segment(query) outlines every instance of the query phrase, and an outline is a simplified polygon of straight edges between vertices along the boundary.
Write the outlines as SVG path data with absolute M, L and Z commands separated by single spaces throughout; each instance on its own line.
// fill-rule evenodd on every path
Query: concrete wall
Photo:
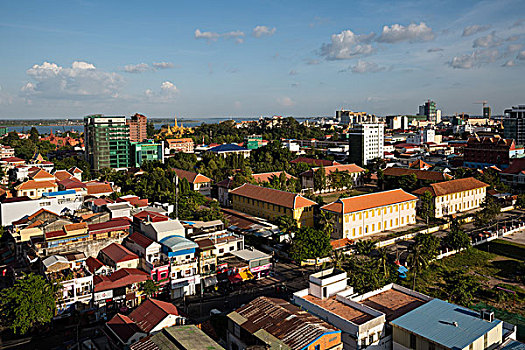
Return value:
M 100 250 L 103 249 L 113 243 L 121 243 L 125 237 L 125 234 L 120 237 L 110 238 L 102 240 L 83 241 L 50 248 L 42 248 L 37 252 L 40 256 L 44 256 L 64 253 L 73 251 L 77 251 L 84 252 L 87 257 L 94 257 L 96 258 Z

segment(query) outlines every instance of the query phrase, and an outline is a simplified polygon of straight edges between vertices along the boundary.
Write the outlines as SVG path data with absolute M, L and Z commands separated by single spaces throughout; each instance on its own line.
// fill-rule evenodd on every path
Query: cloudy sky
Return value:
M 186 117 L 253 116 L 278 114 L 300 116 L 332 115 L 339 108 L 363 110 L 380 115 L 417 112 L 417 106 L 429 98 L 434 99 L 446 115 L 461 112 L 480 114 L 481 107 L 474 102 L 487 99 L 497 115 L 511 105 L 525 102 L 525 0 L 472 1 L 306 1 L 89 1 L 85 0 L 55 1 L 17 1 L 0 2 L 0 118 L 52 118 L 79 117 L 94 113 L 128 115 L 139 112 L 152 117 L 177 115 Z

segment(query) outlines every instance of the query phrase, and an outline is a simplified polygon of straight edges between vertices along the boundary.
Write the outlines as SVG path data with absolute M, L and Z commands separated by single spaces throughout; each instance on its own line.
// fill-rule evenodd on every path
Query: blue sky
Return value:
M 480 114 L 481 107 L 473 102 L 487 99 L 497 115 L 513 104 L 525 103 L 525 2 L 520 0 L 476 1 L 202 1 L 18 1 L 0 2 L 0 118 L 52 118 L 79 117 L 94 113 L 128 115 L 138 112 L 151 116 L 171 116 L 196 117 L 282 115 L 306 116 L 331 115 L 340 107 L 379 114 L 416 113 L 418 105 L 429 98 L 434 99 L 446 115 L 461 112 Z

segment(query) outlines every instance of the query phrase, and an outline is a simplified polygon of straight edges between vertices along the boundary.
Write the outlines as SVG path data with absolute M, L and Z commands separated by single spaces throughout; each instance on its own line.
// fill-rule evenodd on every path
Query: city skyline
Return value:
M 186 3 L 158 2 L 154 4 L 86 1 L 33 3 L 21 1 L 3 3 L 0 13 L 1 60 L 0 77 L 0 118 L 76 118 L 95 113 L 129 115 L 139 112 L 154 117 L 179 115 L 188 118 L 271 115 L 276 114 L 299 116 L 333 115 L 334 110 L 344 108 L 378 114 L 416 114 L 418 106 L 428 99 L 433 99 L 445 115 L 464 112 L 481 115 L 481 105 L 478 101 L 487 100 L 494 114 L 502 114 L 504 109 L 524 102 L 522 78 L 525 72 L 525 15 L 525 3 L 516 0 L 496 1 L 443 2 L 409 1 L 391 3 L 383 1 L 349 2 L 231 2 L 226 6 L 213 2 L 202 2 L 197 6 Z

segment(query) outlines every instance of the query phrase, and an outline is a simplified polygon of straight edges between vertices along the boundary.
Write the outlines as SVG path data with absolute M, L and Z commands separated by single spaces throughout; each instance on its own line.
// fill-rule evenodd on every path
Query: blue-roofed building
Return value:
M 434 299 L 392 321 L 393 350 L 418 349 L 435 349 L 476 350 L 493 349 L 504 342 L 506 336 L 502 321 L 493 318 L 493 314 L 487 312 L 481 313 L 456 305 L 438 299 Z
M 200 286 L 200 277 L 198 269 L 198 260 L 196 255 L 196 251 L 198 244 L 182 236 L 170 236 L 162 239 L 158 242 L 162 245 L 162 251 L 168 258 L 170 262 L 170 294 L 172 299 L 182 298 L 185 295 L 194 295 L 197 291 L 197 286 Z
M 241 155 L 245 158 L 249 157 L 250 153 L 250 150 L 244 147 L 242 147 L 236 144 L 224 144 L 212 148 L 207 151 L 211 152 L 221 156 L 225 157 L 229 155 L 233 155 L 237 154 Z

